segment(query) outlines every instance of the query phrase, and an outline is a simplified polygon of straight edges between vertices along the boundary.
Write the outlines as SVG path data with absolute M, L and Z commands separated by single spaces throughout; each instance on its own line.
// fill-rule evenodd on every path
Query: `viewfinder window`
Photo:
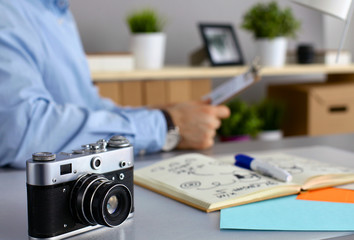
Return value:
M 72 164 L 64 164 L 66 165 L 61 165 L 60 168 L 60 174 L 63 175 L 72 173 Z

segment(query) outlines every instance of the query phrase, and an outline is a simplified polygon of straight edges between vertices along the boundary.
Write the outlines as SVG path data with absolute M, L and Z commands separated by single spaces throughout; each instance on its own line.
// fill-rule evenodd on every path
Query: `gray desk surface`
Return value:
M 72 239 L 117 239 L 121 240 L 132 239 L 230 239 L 323 239 L 348 235 L 353 233 L 343 232 L 297 232 L 275 231 L 261 231 L 219 230 L 219 212 L 205 213 L 137 186 L 135 186 L 135 216 L 119 227 L 112 229 L 102 228 L 76 236 Z M 255 141 L 243 143 L 216 144 L 214 148 L 201 152 L 210 155 L 218 155 L 239 152 L 248 152 L 270 150 L 280 150 L 302 156 L 327 161 L 354 167 L 354 160 L 350 154 L 343 153 L 343 157 L 339 159 L 325 151 L 307 151 L 300 148 L 317 145 L 330 146 L 349 151 L 354 153 L 354 134 L 309 138 L 303 137 L 291 138 L 274 142 L 263 142 Z M 27 239 L 27 220 L 25 174 L 23 170 L 0 169 L 0 240 L 14 240 Z M 136 158 L 135 167 L 139 168 L 153 163 L 158 160 L 164 159 L 185 152 L 177 152 L 154 154 Z

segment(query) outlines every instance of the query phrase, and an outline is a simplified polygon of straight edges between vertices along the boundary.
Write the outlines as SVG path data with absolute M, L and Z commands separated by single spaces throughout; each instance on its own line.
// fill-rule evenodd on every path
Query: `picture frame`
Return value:
M 205 51 L 206 51 L 210 62 L 212 66 L 240 65 L 244 65 L 244 60 L 242 52 L 235 32 L 231 24 L 210 24 L 200 23 L 199 28 L 204 44 Z

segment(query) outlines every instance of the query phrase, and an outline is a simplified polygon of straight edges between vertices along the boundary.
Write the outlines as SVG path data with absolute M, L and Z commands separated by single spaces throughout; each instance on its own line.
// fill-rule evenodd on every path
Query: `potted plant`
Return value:
M 283 133 L 281 129 L 281 125 L 283 120 L 284 115 L 285 107 L 283 103 L 275 100 L 269 99 L 265 99 L 255 106 L 257 110 L 257 114 L 261 121 L 261 130 L 256 137 L 261 140 L 278 140 L 283 137 Z
M 295 37 L 296 32 L 300 27 L 300 22 L 296 20 L 290 8 L 281 9 L 275 1 L 268 3 L 259 3 L 252 7 L 243 17 L 243 21 L 241 27 L 246 30 L 252 32 L 256 40 L 257 49 L 257 53 L 261 59 L 261 65 L 268 66 L 280 67 L 284 65 L 286 56 L 287 41 L 286 37 Z
M 133 53 L 135 62 L 135 67 L 138 69 L 158 69 L 163 67 L 164 63 L 165 50 L 166 40 L 166 34 L 162 32 L 164 26 L 164 22 L 160 16 L 152 9 L 145 9 L 133 12 L 127 16 L 126 20 L 128 24 L 130 31 L 132 34 L 131 45 L 131 49 Z
M 256 136 L 260 129 L 261 122 L 257 115 L 255 107 L 251 107 L 239 99 L 235 99 L 227 104 L 230 109 L 231 114 L 229 118 L 222 120 L 221 126 L 218 130 L 218 134 L 221 141 L 240 141 L 249 140 L 253 137 Z

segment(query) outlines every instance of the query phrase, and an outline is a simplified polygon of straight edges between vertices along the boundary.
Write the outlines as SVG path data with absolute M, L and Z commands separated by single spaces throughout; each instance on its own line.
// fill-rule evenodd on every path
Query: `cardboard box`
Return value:
M 307 84 L 283 85 L 277 85 L 269 86 L 268 91 L 268 96 L 274 99 L 278 99 L 284 102 L 286 106 L 285 118 L 283 126 L 284 136 L 297 135 L 308 135 L 313 136 L 329 134 L 334 134 L 354 132 L 354 81 L 332 81 L 334 82 Z

